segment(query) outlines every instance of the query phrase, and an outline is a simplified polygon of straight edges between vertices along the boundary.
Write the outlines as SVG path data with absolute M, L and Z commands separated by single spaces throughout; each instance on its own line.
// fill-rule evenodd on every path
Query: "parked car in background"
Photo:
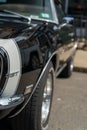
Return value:
M 78 38 L 82 39 L 87 38 L 87 0 L 62 0 L 64 5 L 64 9 L 66 13 L 67 14 L 72 17 L 74 17 L 74 25 L 76 28 L 76 34 Z
M 53 94 L 54 84 L 54 78 L 59 76 L 62 77 L 70 77 L 72 73 L 73 69 L 73 63 L 75 52 L 77 45 L 74 29 L 70 19 L 65 18 L 62 8 L 62 6 L 59 0 L 40 0 L 42 1 L 36 0 L 29 1 L 23 0 L 0 0 L 0 119 L 2 120 L 3 118 L 7 119 L 8 118 L 12 125 L 14 130 L 42 130 L 47 129 L 48 125 L 49 116 L 50 114 Z

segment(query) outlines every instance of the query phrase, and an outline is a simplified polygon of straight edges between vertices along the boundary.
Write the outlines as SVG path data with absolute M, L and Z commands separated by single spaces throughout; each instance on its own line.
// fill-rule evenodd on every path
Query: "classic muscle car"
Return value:
M 77 45 L 75 33 L 74 28 L 72 24 L 72 18 L 66 18 L 63 11 L 61 2 L 58 0 L 12 0 L 0 0 L 0 121 L 4 118 L 10 120 L 14 130 L 45 130 L 48 126 L 48 122 L 51 108 L 52 100 L 54 85 L 54 78 L 59 76 L 62 77 L 67 77 L 71 76 L 73 69 L 73 63 L 75 52 Z

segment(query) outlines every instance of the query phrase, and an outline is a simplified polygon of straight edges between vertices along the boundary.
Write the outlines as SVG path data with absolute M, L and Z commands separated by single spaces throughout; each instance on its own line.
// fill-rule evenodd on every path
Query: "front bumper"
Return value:
M 4 110 L 15 107 L 21 104 L 24 100 L 24 96 L 22 95 L 17 95 L 10 97 L 0 98 L 0 110 Z

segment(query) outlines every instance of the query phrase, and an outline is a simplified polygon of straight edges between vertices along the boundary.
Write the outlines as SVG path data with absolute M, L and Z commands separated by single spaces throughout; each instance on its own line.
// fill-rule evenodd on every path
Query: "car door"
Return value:
M 62 63 L 66 61 L 67 59 L 68 61 L 68 59 L 72 53 L 72 50 L 71 52 L 74 42 L 73 43 L 74 39 L 74 37 L 73 39 L 74 34 L 72 26 L 70 23 L 71 22 L 67 19 L 63 19 L 65 18 L 65 15 L 62 9 L 62 7 L 60 3 L 56 2 L 55 1 L 55 6 L 58 20 L 59 24 L 58 26 L 59 32 L 60 41 L 63 47 L 62 56 L 61 54 Z

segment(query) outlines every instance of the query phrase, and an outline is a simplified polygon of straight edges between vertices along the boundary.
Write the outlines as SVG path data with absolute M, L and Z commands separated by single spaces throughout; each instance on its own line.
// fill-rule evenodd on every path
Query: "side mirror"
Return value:
M 74 18 L 69 16 L 67 16 L 63 18 L 63 22 L 64 21 L 67 23 L 73 24 L 74 20 Z

